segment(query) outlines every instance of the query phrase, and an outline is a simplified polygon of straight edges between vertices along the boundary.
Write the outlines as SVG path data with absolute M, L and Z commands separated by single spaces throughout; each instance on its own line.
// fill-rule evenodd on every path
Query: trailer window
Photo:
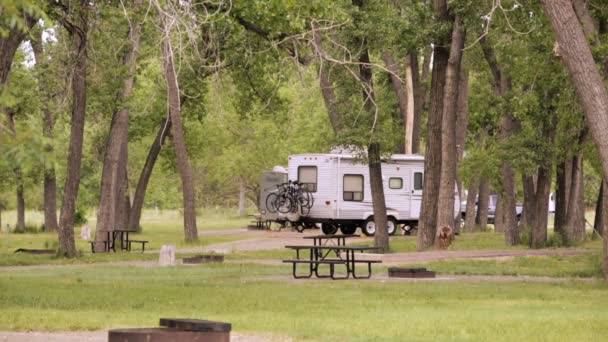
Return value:
M 389 189 L 402 189 L 403 187 L 403 182 L 402 178 L 389 178 Z
M 364 179 L 363 175 L 344 175 L 343 182 L 343 201 L 363 201 Z
M 422 190 L 423 188 L 423 173 L 421 172 L 415 172 L 414 175 L 414 190 Z
M 298 169 L 298 182 L 302 184 L 303 189 L 309 192 L 317 192 L 317 166 L 299 166 Z

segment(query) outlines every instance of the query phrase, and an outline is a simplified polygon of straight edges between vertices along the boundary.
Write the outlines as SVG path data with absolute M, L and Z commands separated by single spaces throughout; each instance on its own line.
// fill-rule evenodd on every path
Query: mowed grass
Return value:
M 58 245 L 56 233 L 7 233 L 4 227 L 0 236 L 0 266 L 19 265 L 88 263 L 118 261 L 149 260 L 157 259 L 159 254 L 144 254 L 135 252 L 101 253 L 91 254 L 90 244 L 80 238 L 81 227 L 75 227 L 75 242 L 81 257 L 74 259 L 58 258 L 52 255 L 32 255 L 14 252 L 17 248 L 34 249 L 56 249 Z M 141 240 L 148 240 L 146 251 L 158 250 L 163 244 L 172 244 L 179 248 L 194 249 L 212 244 L 234 241 L 243 238 L 236 236 L 214 236 L 204 235 L 199 237 L 199 242 L 193 244 L 184 242 L 183 220 L 178 211 L 169 211 L 157 212 L 153 210 L 146 210 L 142 216 L 142 233 L 130 233 L 131 238 Z M 225 210 L 210 209 L 204 211 L 197 221 L 199 233 L 214 230 L 239 229 L 247 226 L 250 218 L 241 218 L 234 216 L 229 216 L 229 212 Z M 34 221 L 28 221 L 29 226 L 41 226 L 42 214 L 38 212 L 27 212 L 26 217 Z M 16 213 L 8 212 L 3 214 L 3 222 L 9 222 Z M 94 237 L 95 219 L 90 216 L 88 224 L 92 229 L 92 234 Z
M 481 260 L 463 259 L 457 259 L 431 262 L 417 265 L 409 265 L 409 267 L 425 267 L 441 274 L 470 275 L 523 276 L 550 277 L 592 277 L 599 278 L 603 277 L 602 266 L 602 253 L 598 252 L 593 252 L 576 255 L 529 256 Z
M 185 317 L 232 322 L 234 331 L 294 337 L 298 340 L 339 341 L 506 341 L 523 340 L 546 341 L 596 341 L 604 339 L 608 323 L 608 288 L 600 282 L 567 282 L 545 283 L 523 282 L 389 281 L 368 280 L 356 281 L 337 281 L 291 280 L 289 267 L 245 264 L 208 264 L 200 266 L 166 268 L 152 267 L 114 266 L 43 268 L 4 270 L 0 275 L 0 303 L 1 311 L 0 330 L 26 330 L 49 331 L 78 330 L 102 330 L 119 327 L 157 326 L 159 317 Z M 283 275 L 285 280 L 265 277 Z

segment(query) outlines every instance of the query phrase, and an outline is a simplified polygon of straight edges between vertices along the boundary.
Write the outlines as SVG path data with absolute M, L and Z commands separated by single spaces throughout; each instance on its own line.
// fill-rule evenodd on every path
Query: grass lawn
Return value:
M 92 330 L 138 326 L 157 326 L 159 317 L 182 317 L 218 320 L 232 323 L 234 331 L 293 336 L 298 340 L 339 341 L 442 341 L 446 340 L 487 341 L 537 340 L 542 341 L 590 341 L 603 339 L 608 328 L 608 287 L 598 282 L 533 283 L 529 282 L 510 282 L 506 283 L 438 281 L 411 282 L 367 280 L 361 281 L 291 281 L 264 280 L 265 275 L 290 275 L 290 267 L 243 264 L 208 264 L 200 266 L 167 268 L 100 265 L 93 268 L 72 267 L 5 270 L 0 274 L 0 303 L 1 311 L 0 330 L 37 330 L 41 331 Z
M 55 249 L 57 245 L 57 233 L 25 233 L 21 234 L 11 233 L 7 234 L 4 227 L 0 236 L 0 266 L 17 265 L 54 264 L 87 263 L 130 260 L 153 260 L 158 258 L 158 254 L 126 253 L 90 254 L 90 244 L 79 238 L 81 227 L 77 227 L 75 231 L 77 248 L 81 253 L 81 257 L 71 260 L 61 259 L 48 255 L 30 255 L 19 253 L 13 253 L 17 248 L 36 249 Z M 182 218 L 177 211 L 156 212 L 151 209 L 143 212 L 142 221 L 142 233 L 130 235 L 149 242 L 146 246 L 146 250 L 157 250 L 164 244 L 174 244 L 178 248 L 189 248 L 243 239 L 237 236 L 201 236 L 199 242 L 195 244 L 186 244 L 184 239 Z M 237 229 L 246 227 L 250 219 L 231 216 L 224 210 L 205 210 L 198 219 L 199 233 L 211 230 Z M 26 217 L 34 221 L 28 221 L 29 226 L 39 226 L 43 218 L 40 212 L 27 212 Z M 15 212 L 8 212 L 3 214 L 3 222 L 11 222 Z M 95 220 L 90 217 L 88 225 L 95 229 Z
M 419 265 L 409 265 L 412 267 L 424 267 L 442 274 L 471 275 L 499 275 L 516 276 L 520 275 L 533 276 L 558 277 L 592 277 L 599 278 L 603 277 L 602 268 L 602 253 L 599 252 L 575 255 L 553 256 L 526 256 L 510 258 L 481 260 L 461 259 L 437 261 Z

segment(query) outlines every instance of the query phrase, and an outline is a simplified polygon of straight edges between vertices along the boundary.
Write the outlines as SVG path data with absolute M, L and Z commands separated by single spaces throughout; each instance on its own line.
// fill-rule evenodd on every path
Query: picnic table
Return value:
M 138 240 L 130 239 L 128 235 L 132 232 L 136 232 L 134 230 L 122 229 L 116 229 L 114 230 L 102 230 L 99 232 L 107 234 L 105 240 L 99 241 L 90 241 L 91 245 L 92 252 L 94 253 L 94 245 L 99 242 L 104 244 L 104 251 L 108 252 L 111 250 L 116 252 L 116 241 L 120 242 L 120 249 L 126 251 L 131 251 L 132 247 L 132 243 L 139 243 L 142 247 L 141 252 L 143 253 L 145 249 L 145 244 L 149 242 L 146 240 Z
M 380 247 L 366 246 L 345 246 L 346 238 L 358 236 L 349 234 L 347 235 L 324 235 L 304 237 L 306 239 L 313 239 L 313 245 L 288 245 L 284 247 L 296 251 L 296 259 L 283 260 L 283 263 L 292 263 L 292 273 L 295 279 L 306 278 L 311 278 L 313 274 L 318 278 L 347 279 L 351 276 L 355 279 L 366 279 L 371 277 L 372 272 L 371 265 L 375 263 L 382 263 L 378 260 L 361 259 L 363 252 L 371 252 L 380 250 Z M 356 264 L 367 264 L 367 274 L 361 276 L 356 273 Z M 308 265 L 308 273 L 298 276 L 297 265 Z M 346 274 L 342 276 L 335 273 L 335 266 L 345 266 Z M 329 269 L 329 274 L 322 274 L 320 271 L 320 265 L 327 265 Z

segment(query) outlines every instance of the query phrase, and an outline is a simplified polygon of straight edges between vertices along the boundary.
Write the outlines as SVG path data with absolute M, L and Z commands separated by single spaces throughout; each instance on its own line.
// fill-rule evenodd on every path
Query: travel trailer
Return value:
M 312 195 L 313 200 L 308 209 L 285 214 L 289 221 L 309 227 L 320 224 L 324 234 L 334 234 L 338 229 L 345 234 L 353 234 L 359 226 L 362 232 L 369 236 L 374 235 L 376 230 L 373 215 L 373 208 L 369 177 L 369 166 L 360 160 L 359 156 L 355 154 L 332 153 L 328 154 L 305 154 L 289 156 L 287 174 L 289 181 L 294 181 L 300 187 Z M 395 154 L 382 163 L 383 184 L 387 209 L 389 234 L 394 235 L 399 225 L 403 225 L 406 232 L 417 227 L 421 208 L 424 171 L 424 158 L 419 155 L 409 155 Z M 454 218 L 459 214 L 459 205 L 457 192 L 455 192 Z M 264 184 L 262 188 L 278 189 L 276 185 Z M 267 196 L 262 195 L 260 202 Z

